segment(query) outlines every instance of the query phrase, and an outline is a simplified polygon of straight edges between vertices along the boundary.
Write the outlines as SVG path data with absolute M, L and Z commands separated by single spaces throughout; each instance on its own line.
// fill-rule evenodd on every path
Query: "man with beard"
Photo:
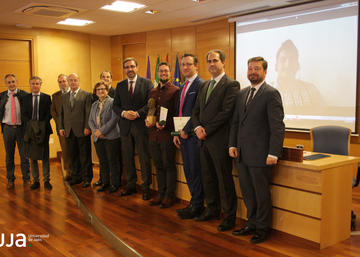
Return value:
M 193 112 L 192 118 L 194 130 L 198 139 L 200 140 L 200 156 L 204 194 L 207 205 L 207 207 L 200 216 L 195 218 L 196 221 L 205 221 L 219 219 L 221 208 L 223 209 L 225 216 L 224 220 L 218 227 L 218 231 L 222 232 L 232 229 L 235 225 L 237 205 L 237 201 L 232 173 L 232 161 L 228 154 L 228 139 L 230 127 L 230 122 L 233 111 L 237 93 L 238 93 L 240 86 L 238 82 L 231 79 L 225 74 L 225 55 L 223 51 L 219 50 L 210 50 L 206 57 L 209 71 L 212 77 L 212 79 L 204 83 L 199 92 Z
M 136 193 L 136 185 L 137 177 L 134 160 L 134 146 L 136 146 L 140 162 L 142 180 L 143 200 L 150 200 L 150 189 L 149 187 L 152 182 L 148 142 L 148 131 L 145 125 L 145 120 L 148 110 L 148 103 L 149 93 L 153 86 L 150 80 L 137 76 L 138 64 L 134 57 L 128 57 L 123 62 L 123 66 L 128 78 L 118 83 L 116 89 L 113 106 L 113 110 L 120 118 L 119 122 L 122 150 L 126 171 L 127 183 L 126 190 L 120 194 L 122 197 Z
M 284 114 L 281 97 L 279 92 L 265 82 L 265 78 L 267 70 L 267 62 L 261 57 L 255 57 L 248 60 L 248 69 L 247 76 L 252 85 L 240 91 L 238 96 L 232 122 L 229 143 L 229 155 L 233 158 L 237 158 L 238 162 L 238 172 L 240 185 L 245 204 L 247 208 L 247 222 L 245 226 L 239 230 L 232 231 L 234 235 L 254 235 L 251 239 L 251 243 L 260 243 L 266 240 L 270 229 L 272 218 L 272 206 L 270 190 L 271 175 L 272 165 L 276 164 L 281 154 L 285 130 L 285 127 L 283 122 Z
M 160 208 L 168 208 L 174 204 L 175 200 L 176 176 L 177 175 L 175 163 L 175 147 L 172 138 L 171 133 L 174 129 L 173 118 L 176 113 L 179 92 L 179 88 L 172 83 L 170 79 L 170 67 L 168 63 L 163 62 L 158 65 L 158 75 L 160 82 L 158 86 L 150 91 L 150 97 L 156 100 L 156 109 L 155 116 L 157 121 L 155 125 L 149 124 L 146 120 L 146 125 L 149 127 L 150 143 L 153 161 L 156 167 L 158 186 L 158 195 L 154 200 L 150 202 L 150 205 L 160 205 Z M 165 123 L 164 125 L 160 119 L 161 107 L 168 109 Z

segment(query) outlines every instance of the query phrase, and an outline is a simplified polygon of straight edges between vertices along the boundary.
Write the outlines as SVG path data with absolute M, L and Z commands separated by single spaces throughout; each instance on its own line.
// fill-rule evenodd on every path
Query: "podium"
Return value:
M 352 188 L 352 178 L 357 170 L 359 159 L 358 157 L 335 155 L 328 157 L 315 160 L 299 162 L 294 162 L 281 160 L 277 166 L 273 168 L 272 192 L 273 208 L 273 228 L 318 243 L 321 249 L 349 238 L 351 230 L 350 226 L 351 220 Z

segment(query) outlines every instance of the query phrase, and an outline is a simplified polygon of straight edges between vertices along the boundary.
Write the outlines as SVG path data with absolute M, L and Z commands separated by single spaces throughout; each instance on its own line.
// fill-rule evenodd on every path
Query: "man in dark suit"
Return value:
M 52 96 L 51 115 L 54 120 L 56 125 L 56 129 L 62 151 L 62 157 L 64 164 L 65 175 L 64 178 L 67 182 L 71 180 L 71 160 L 68 149 L 67 150 L 65 137 L 60 135 L 59 133 L 60 123 L 60 119 L 62 103 L 62 95 L 66 94 L 70 90 L 68 85 L 67 76 L 64 74 L 59 74 L 57 80 L 60 90 L 54 93 Z
M 92 101 L 92 94 L 81 89 L 80 88 L 80 79 L 78 75 L 73 73 L 68 76 L 68 80 L 71 91 L 62 96 L 62 107 L 60 119 L 60 127 L 59 134 L 66 137 L 66 143 L 69 150 L 72 162 L 72 178 L 69 185 L 74 185 L 83 182 L 82 187 L 89 187 L 93 176 L 91 156 L 91 142 L 90 137 L 91 131 L 88 122 Z
M 116 89 L 113 107 L 114 111 L 119 115 L 120 119 L 119 123 L 121 139 L 122 151 L 125 164 L 127 181 L 126 190 L 120 194 L 123 196 L 130 195 L 136 192 L 136 186 L 137 176 L 134 161 L 134 144 L 136 147 L 140 162 L 142 180 L 143 200 L 150 200 L 150 191 L 149 187 L 152 182 L 151 170 L 149 156 L 149 143 L 148 130 L 145 125 L 145 120 L 148 110 L 148 103 L 149 93 L 153 86 L 150 80 L 148 80 L 137 75 L 138 64 L 135 58 L 130 57 L 123 60 L 123 66 L 128 78 L 118 83 Z
M 112 86 L 112 75 L 111 71 L 103 70 L 100 75 L 100 80 L 105 82 L 108 87 L 109 87 L 108 96 L 111 96 L 109 97 L 114 98 L 115 96 L 115 90 Z M 122 164 L 121 148 L 121 144 L 119 144 L 119 155 L 120 167 L 119 185 L 121 185 Z M 100 177 L 98 181 L 93 184 L 96 186 L 101 186 L 103 185 L 103 181 L 101 176 L 102 172 L 100 172 Z M 98 98 L 96 94 L 93 94 L 93 102 L 94 102 L 99 99 Z
M 267 62 L 261 57 L 255 57 L 248 60 L 248 69 L 247 76 L 252 85 L 240 91 L 237 100 L 232 122 L 229 143 L 229 155 L 233 158 L 238 158 L 239 164 L 238 170 L 239 180 L 243 198 L 247 209 L 247 216 L 248 220 L 246 224 L 242 229 L 233 231 L 234 235 L 254 235 L 251 239 L 251 243 L 260 243 L 267 239 L 270 228 L 272 217 L 272 205 L 270 191 L 271 173 L 272 165 L 276 164 L 281 154 L 285 130 L 283 121 L 284 115 L 281 97 L 277 89 L 273 88 L 265 82 L 265 78 L 267 69 Z
M 237 205 L 237 201 L 232 173 L 232 161 L 228 154 L 228 139 L 230 128 L 230 122 L 234 107 L 236 96 L 239 90 L 240 86 L 238 82 L 230 79 L 225 74 L 225 54 L 220 50 L 211 50 L 207 55 L 208 69 L 213 79 L 205 82 L 201 88 L 193 111 L 192 120 L 194 129 L 197 136 L 200 141 L 200 154 L 204 193 L 207 207 L 200 216 L 195 218 L 196 221 L 203 221 L 215 219 L 219 219 L 222 206 L 225 215 L 225 219 L 218 227 L 218 231 L 224 231 L 232 229 L 235 225 Z
M 30 182 L 29 162 L 26 156 L 23 140 L 24 132 L 24 126 L 22 126 L 21 115 L 21 99 L 28 93 L 17 88 L 18 81 L 14 74 L 6 74 L 4 80 L 8 89 L 0 94 L 0 114 L 1 124 L 6 155 L 6 161 L 7 177 L 8 181 L 7 185 L 7 189 L 11 189 L 14 188 L 14 182 L 15 178 L 14 173 L 15 166 L 14 161 L 15 147 L 17 143 L 21 162 L 21 168 L 24 184 L 29 184 Z
M 31 161 L 31 171 L 33 179 L 33 183 L 30 188 L 33 190 L 40 188 L 39 177 L 39 173 L 38 160 L 42 160 L 44 187 L 46 189 L 51 190 L 52 186 L 50 182 L 49 148 L 49 137 L 53 132 L 50 124 L 51 116 L 50 112 L 51 104 L 51 99 L 49 95 L 40 92 L 42 83 L 41 77 L 33 76 L 29 80 L 31 93 L 23 97 L 22 106 L 22 119 L 26 128 L 25 137 L 28 137 L 30 141 L 36 145 L 36 150 L 41 149 L 42 154 L 39 154 L 32 152 L 31 144 L 27 143 L 28 147 L 27 154 Z M 39 129 L 43 137 L 40 142 L 36 137 L 39 137 Z M 31 121 L 39 121 L 39 123 L 34 122 L 33 126 L 31 126 Z M 33 128 L 36 132 L 36 134 L 30 133 Z M 38 128 L 33 127 L 35 123 Z M 44 126 L 40 126 L 41 121 Z M 36 155 L 39 157 L 32 157 Z
M 191 195 L 190 205 L 183 209 L 177 210 L 178 216 L 182 219 L 191 219 L 200 215 L 203 211 L 204 196 L 203 195 L 201 172 L 200 157 L 200 150 L 197 142 L 197 138 L 193 133 L 192 119 L 190 119 L 185 126 L 180 132 L 180 136 L 174 136 L 173 141 L 176 146 L 181 149 L 184 171 L 187 182 Z M 186 81 L 182 86 L 181 85 L 177 109 L 177 116 L 184 117 L 191 117 L 195 102 L 200 88 L 200 84 L 204 81 L 197 75 L 198 65 L 198 60 L 193 54 L 184 54 L 181 61 L 181 71 Z

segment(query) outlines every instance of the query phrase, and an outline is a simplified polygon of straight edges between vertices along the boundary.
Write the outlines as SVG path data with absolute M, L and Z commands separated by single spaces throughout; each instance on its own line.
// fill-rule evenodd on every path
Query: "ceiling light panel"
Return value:
M 68 19 L 66 19 L 62 21 L 57 22 L 57 24 L 65 25 L 76 26 L 84 26 L 94 23 L 94 21 L 78 19 L 66 18 Z
M 121 1 L 115 1 L 110 5 L 106 5 L 100 8 L 102 9 L 114 11 L 121 12 L 131 12 L 142 8 L 146 6 L 145 5 L 133 2 Z

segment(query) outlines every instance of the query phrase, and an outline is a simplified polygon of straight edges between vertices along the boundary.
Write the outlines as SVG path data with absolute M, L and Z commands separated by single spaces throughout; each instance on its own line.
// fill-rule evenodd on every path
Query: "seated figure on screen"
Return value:
M 319 107 L 325 105 L 324 101 L 318 88 L 311 83 L 302 80 L 297 77 L 297 74 L 300 68 L 299 61 L 299 55 L 298 50 L 291 40 L 285 40 L 278 50 L 276 56 L 276 63 L 275 70 L 277 73 L 277 78 L 274 85 L 280 91 L 286 111 L 290 114 L 295 114 L 299 111 L 305 112 L 304 114 L 308 114 L 308 111 L 314 112 L 314 106 Z

